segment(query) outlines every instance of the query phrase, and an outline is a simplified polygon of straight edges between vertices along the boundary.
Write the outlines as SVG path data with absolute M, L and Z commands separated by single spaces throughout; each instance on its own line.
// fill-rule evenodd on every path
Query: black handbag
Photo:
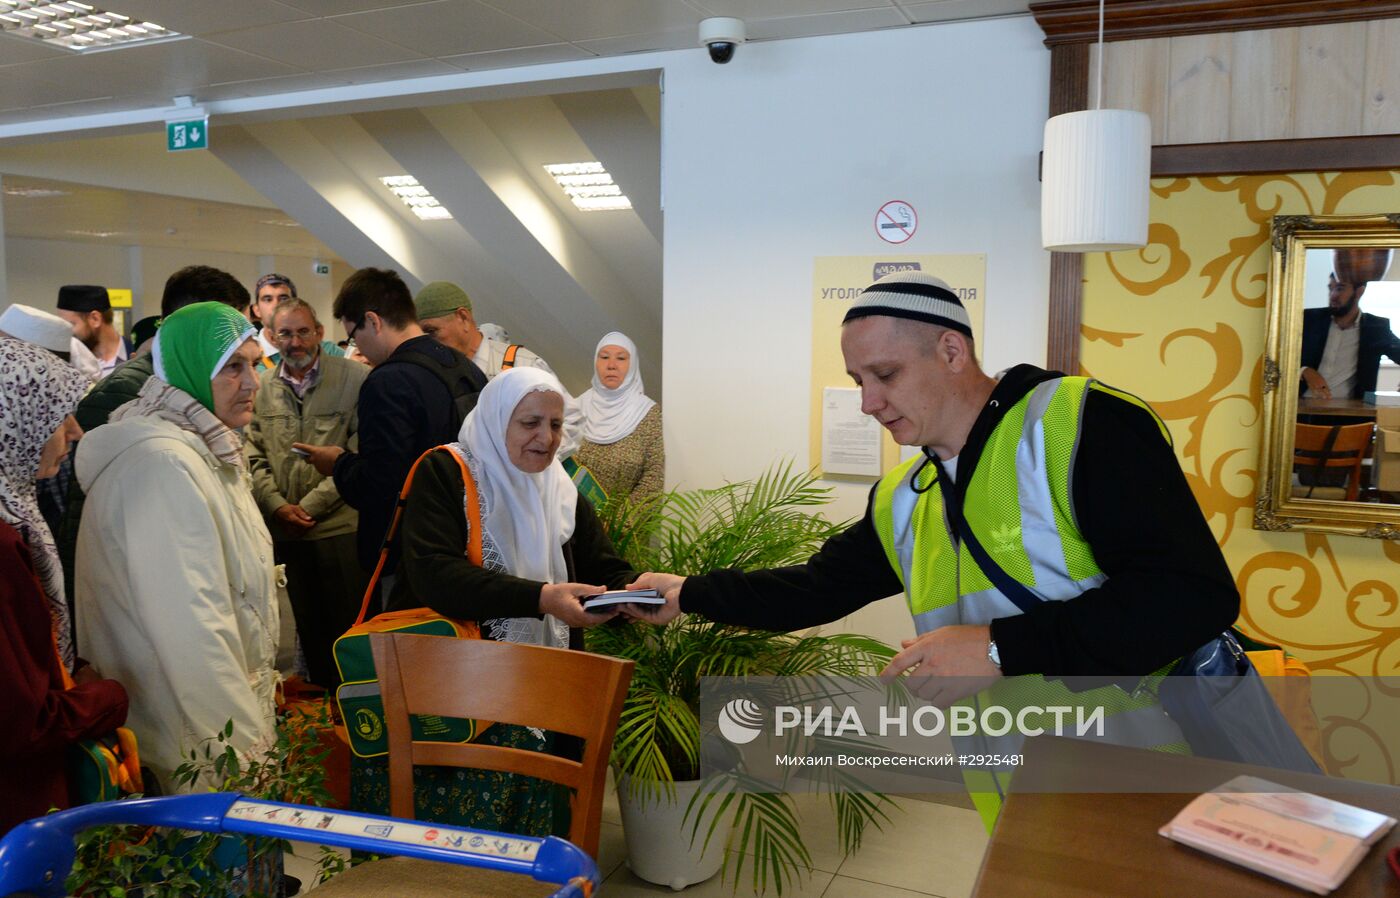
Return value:
M 1178 724 L 1194 755 L 1315 774 L 1323 773 L 1284 716 L 1233 633 L 1230 629 L 1179 660 L 1159 682 L 1157 695 L 1164 711 Z M 965 521 L 961 500 L 938 458 L 925 450 L 929 462 L 934 466 L 949 522 L 977 565 L 999 591 L 1025 613 L 1045 600 L 1006 573 L 988 554 Z

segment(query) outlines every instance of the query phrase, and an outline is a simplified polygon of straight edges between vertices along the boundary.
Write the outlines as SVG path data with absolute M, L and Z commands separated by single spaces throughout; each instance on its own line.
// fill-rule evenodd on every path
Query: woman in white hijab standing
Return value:
M 595 354 L 595 370 L 591 388 L 579 397 L 583 418 L 582 432 L 584 440 L 574 458 L 589 470 L 611 498 L 625 497 L 637 502 L 659 494 L 664 486 L 665 459 L 660 406 L 644 393 L 636 347 L 632 340 L 620 332 L 610 332 L 599 341 Z
M 567 394 L 553 374 L 538 368 L 522 367 L 503 371 L 484 388 L 454 443 L 423 458 L 413 475 L 400 527 L 402 559 L 390 603 L 391 610 L 427 607 L 449 618 L 479 622 L 483 638 L 560 648 L 582 649 L 582 628 L 605 622 L 615 614 L 584 612 L 583 598 L 622 587 L 636 576 L 626 562 L 617 556 L 590 503 L 582 498 L 556 457 L 561 440 Z M 414 777 L 415 819 L 528 835 L 567 834 L 569 802 L 556 786 L 513 774 L 419 766 Z M 388 813 L 388 779 L 385 758 L 352 759 L 352 806 L 357 810 Z M 570 749 L 550 734 L 524 727 L 495 723 L 478 736 L 478 743 L 566 754 Z M 471 529 L 480 524 L 481 564 L 468 558 Z M 462 475 L 463 465 L 470 474 L 475 502 Z

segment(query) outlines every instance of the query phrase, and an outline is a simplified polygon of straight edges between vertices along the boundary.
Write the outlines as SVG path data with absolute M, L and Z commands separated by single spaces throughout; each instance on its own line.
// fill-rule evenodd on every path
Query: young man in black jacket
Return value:
M 332 312 L 374 368 L 362 387 L 358 397 L 359 451 L 332 446 L 293 445 L 307 453 L 308 460 L 320 473 L 334 477 L 336 488 L 345 501 L 360 512 L 357 546 L 359 561 L 367 569 L 374 569 L 400 491 L 414 461 L 426 450 L 456 439 L 465 416 L 488 379 L 467 357 L 427 336 L 418 323 L 411 292 L 396 272 L 364 267 L 347 279 L 334 301 Z M 387 560 L 383 575 L 391 576 L 397 563 L 396 553 Z

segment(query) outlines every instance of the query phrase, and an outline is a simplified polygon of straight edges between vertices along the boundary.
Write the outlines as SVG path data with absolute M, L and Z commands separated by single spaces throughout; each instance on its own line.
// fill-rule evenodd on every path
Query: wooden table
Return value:
M 1292 898 L 1312 894 L 1194 850 L 1160 836 L 1157 831 L 1197 795 L 1243 772 L 1400 817 L 1400 789 L 1126 748 L 1082 740 L 1044 736 L 1026 741 L 1026 760 L 1012 789 L 1063 791 L 1014 791 L 1008 796 L 986 852 L 974 892 L 982 898 L 1096 896 L 1229 896 L 1233 898 Z M 1400 843 L 1399 826 L 1377 844 L 1333 896 L 1399 896 L 1400 886 L 1385 863 L 1385 853 Z M 1187 793 L 1101 791 L 1159 787 L 1163 783 L 1191 785 Z
M 1302 398 L 1298 402 L 1297 415 L 1338 416 L 1375 419 L 1377 412 L 1377 406 L 1364 400 L 1345 398 L 1324 399 Z
M 1375 403 L 1360 399 L 1342 398 L 1323 399 L 1313 398 L 1302 398 L 1298 400 L 1297 415 L 1314 415 L 1377 418 L 1377 408 L 1387 408 L 1400 407 L 1400 400 L 1390 395 L 1378 396 Z

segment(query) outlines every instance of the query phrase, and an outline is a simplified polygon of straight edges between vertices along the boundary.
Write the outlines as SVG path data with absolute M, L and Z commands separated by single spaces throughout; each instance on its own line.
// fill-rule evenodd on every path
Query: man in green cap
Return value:
M 512 367 L 523 366 L 536 367 L 554 373 L 551 367 L 535 353 L 518 344 L 509 344 L 486 337 L 475 322 L 471 300 L 462 288 L 450 282 L 436 281 L 424 286 L 414 298 L 420 326 L 427 335 L 467 356 L 491 379 Z
M 487 337 L 475 322 L 471 299 L 459 285 L 445 281 L 435 281 L 424 286 L 414 298 L 420 326 L 425 334 L 468 357 L 490 379 L 513 367 L 535 367 L 555 374 L 546 361 L 520 344 L 511 344 Z M 558 455 L 572 475 L 578 466 L 569 463 L 581 443 L 582 412 L 573 395 L 566 395 L 564 434 Z
M 252 420 L 260 350 L 250 321 L 223 303 L 200 302 L 169 315 L 156 335 L 152 356 L 154 371 L 135 398 L 79 443 L 75 471 L 88 497 L 78 541 L 76 584 L 78 636 L 84 656 L 127 687 L 132 699 L 130 726 L 141 735 L 142 756 L 167 792 L 177 790 L 172 771 L 233 721 L 229 744 L 246 762 L 273 742 L 279 616 L 271 540 L 253 495 L 239 430 Z M 217 783 L 201 780 L 186 789 L 202 790 Z

